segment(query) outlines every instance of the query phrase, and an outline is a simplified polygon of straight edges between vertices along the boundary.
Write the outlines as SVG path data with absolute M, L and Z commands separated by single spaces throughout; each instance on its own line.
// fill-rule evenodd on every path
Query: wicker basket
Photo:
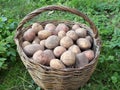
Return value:
M 98 59 L 98 57 L 100 53 L 100 49 L 101 45 L 97 29 L 93 22 L 85 15 L 77 10 L 62 6 L 57 6 L 51 5 L 53 6 L 49 6 L 41 8 L 38 9 L 25 16 L 21 22 L 19 24 L 16 31 L 15 42 L 17 45 L 17 49 L 22 61 L 33 79 L 36 83 L 37 85 L 46 90 L 76 90 L 80 87 L 86 84 L 86 82 L 87 82 L 94 71 L 96 67 Z M 94 41 L 93 48 L 95 52 L 95 56 L 94 60 L 87 65 L 83 67 L 79 68 L 68 68 L 61 70 L 54 70 L 49 67 L 38 64 L 35 64 L 31 62 L 30 61 L 31 58 L 27 57 L 23 51 L 21 46 L 23 33 L 29 28 L 32 26 L 30 26 L 26 28 L 23 27 L 25 23 L 26 23 L 34 17 L 42 13 L 43 12 L 47 11 L 51 11 L 52 10 L 57 10 L 67 12 L 69 12 L 73 14 L 77 15 L 81 17 L 87 21 L 89 23 L 90 27 L 84 24 L 76 23 L 80 25 L 80 27 L 86 28 L 91 36 L 92 36 Z M 70 27 L 77 22 L 65 21 L 53 20 L 55 21 L 48 21 L 40 22 L 41 25 L 45 26 L 46 24 L 51 22 L 55 24 L 56 25 L 62 22 L 63 22 L 69 26 Z

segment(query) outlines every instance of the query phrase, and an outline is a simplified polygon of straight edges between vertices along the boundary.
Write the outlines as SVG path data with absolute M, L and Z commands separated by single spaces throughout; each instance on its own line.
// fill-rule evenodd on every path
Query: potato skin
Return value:
M 72 45 L 71 48 L 70 46 L 68 50 L 72 51 L 73 53 L 77 54 L 81 52 L 80 48 L 76 45 Z
M 73 30 L 75 30 L 81 27 L 77 24 L 74 24 L 72 27 Z
M 23 49 L 25 46 L 32 44 L 28 41 L 24 41 L 22 44 Z
M 40 43 L 40 39 L 37 37 L 36 36 L 32 43 L 35 44 L 39 44 Z
M 47 57 L 45 57 L 45 55 L 42 50 L 40 50 L 36 51 L 33 55 L 33 58 L 32 62 L 37 63 L 35 64 L 40 64 L 44 65 L 46 63 Z
M 68 48 L 73 45 L 73 41 L 70 37 L 67 36 L 63 37 L 60 41 L 60 45 L 66 48 Z
M 41 46 L 45 47 L 45 40 L 41 40 L 40 43 Z
M 31 28 L 27 30 L 23 35 L 23 39 L 30 42 L 34 40 L 35 36 L 35 34 L 32 30 Z
M 79 49 L 86 50 L 91 48 L 91 44 L 90 41 L 84 38 L 79 38 L 77 41 L 77 45 L 81 48 Z
M 47 59 L 45 64 L 48 65 L 50 65 L 50 61 L 55 58 L 54 54 L 53 54 L 52 50 L 48 50 L 48 49 L 44 51 L 44 53 L 48 59 Z
M 58 46 L 59 44 L 60 38 L 58 36 L 54 35 L 53 35 L 49 37 L 45 40 L 45 45 L 48 49 L 52 49 Z
M 53 34 L 48 30 L 41 30 L 43 31 L 39 31 L 38 34 L 39 39 L 42 40 L 47 38 Z
M 94 52 L 93 50 L 87 50 L 83 52 L 85 54 L 89 61 L 92 61 L 94 58 L 95 57 Z
M 25 46 L 23 49 L 23 50 L 27 56 L 32 56 L 36 51 L 40 50 L 44 50 L 44 47 L 40 46 L 42 45 L 36 44 L 32 44 Z
M 57 46 L 54 50 L 53 52 L 56 57 L 60 57 L 66 50 L 66 48 L 62 46 Z
M 61 55 L 60 59 L 66 66 L 70 66 L 74 64 L 75 64 L 75 54 L 73 52 L 69 51 L 66 51 Z
M 82 67 L 88 64 L 89 62 L 87 61 L 89 61 L 85 55 L 84 53 L 78 53 L 80 54 L 76 54 L 76 62 L 75 67 L 78 68 Z
M 87 30 L 83 28 L 79 28 L 74 31 L 77 33 L 78 37 L 83 38 L 85 38 L 87 34 Z
M 93 40 L 91 36 L 86 36 L 86 40 L 87 38 L 92 44 L 93 42 Z
M 71 38 L 73 40 L 77 40 L 78 38 L 78 36 L 76 32 L 72 30 L 71 30 L 67 32 L 66 35 L 67 36 Z
M 50 67 L 54 69 L 64 69 L 65 67 L 65 65 L 58 59 L 52 59 L 50 62 Z
M 66 24 L 62 23 L 58 24 L 55 30 L 56 34 L 58 34 L 58 32 L 62 30 L 66 32 L 70 29 L 69 28 Z
M 51 60 L 55 58 L 51 50 L 47 50 L 43 51 L 39 50 L 40 51 L 35 52 L 33 56 L 33 60 L 31 60 L 35 63 L 39 63 L 40 64 L 49 66 Z
M 45 30 L 48 30 L 52 32 L 52 34 L 54 34 L 56 27 L 53 23 L 48 23 L 47 25 L 46 23 Z
M 60 39 L 64 37 L 65 35 L 66 37 L 66 32 L 62 30 L 58 32 L 58 36 Z
M 32 32 L 33 30 L 36 34 L 40 31 L 43 30 L 42 24 L 41 26 L 39 23 L 33 23 L 32 26 Z

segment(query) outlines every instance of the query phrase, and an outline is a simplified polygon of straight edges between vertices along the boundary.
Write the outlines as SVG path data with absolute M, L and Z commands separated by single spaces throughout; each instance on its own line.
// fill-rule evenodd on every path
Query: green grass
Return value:
M 93 0 L 95 1 L 89 0 L 40 0 L 18 0 L 20 1 L 14 0 L 0 0 L 0 15 L 6 17 L 11 20 L 15 22 L 20 22 L 25 15 L 38 8 L 49 5 L 63 5 L 78 9 L 79 10 L 86 14 L 95 24 L 98 28 L 102 41 L 102 48 L 97 67 L 95 71 L 92 76 L 88 82 L 84 87 L 80 88 L 80 90 L 120 90 L 120 49 L 119 51 L 120 45 L 120 1 L 118 0 Z M 38 87 L 33 81 L 22 63 L 18 57 L 15 62 L 10 62 L 9 68 L 6 70 L 1 70 L 0 73 L 0 90 L 40 90 Z M 69 13 L 59 12 L 55 12 L 49 15 L 48 12 L 47 12 L 40 15 L 30 22 L 38 20 L 41 21 L 51 19 L 66 19 L 79 22 L 83 22 L 85 21 L 75 15 L 73 15 Z
M 0 81 L 2 81 L 2 85 L 1 83 L 0 88 L 3 90 L 9 88 L 11 88 L 17 85 L 20 86 L 18 85 L 22 84 L 22 80 L 19 78 L 22 77 L 26 76 L 25 66 L 24 68 L 22 64 L 19 60 L 18 62 L 12 63 L 12 67 L 11 65 L 9 69 L 10 70 L 2 71 L 1 74 L 2 77 Z
M 23 64 L 21 61 L 16 61 L 18 62 L 11 63 L 9 70 L 3 71 L 1 71 L 0 76 L 1 76 L 0 81 L 1 82 L 0 85 L 0 90 L 34 90 L 34 89 L 36 86 L 28 73 Z

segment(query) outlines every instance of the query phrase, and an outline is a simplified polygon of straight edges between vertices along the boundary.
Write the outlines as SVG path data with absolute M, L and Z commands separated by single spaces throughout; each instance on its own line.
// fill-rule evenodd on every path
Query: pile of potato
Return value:
M 93 49 L 92 51 L 93 40 L 91 36 L 89 35 L 87 30 L 83 28 L 81 28 L 78 24 L 74 24 L 71 28 L 66 25 L 67 24 L 62 23 L 55 25 L 51 23 L 46 24 L 44 27 L 38 23 L 33 23 L 31 27 L 25 33 L 24 31 L 22 47 L 25 54 L 30 58 L 32 58 L 31 61 L 35 63 L 40 64 L 47 66 L 49 66 L 53 69 L 57 69 L 72 68 L 79 68 L 84 66 L 91 62 L 94 58 L 95 55 Z

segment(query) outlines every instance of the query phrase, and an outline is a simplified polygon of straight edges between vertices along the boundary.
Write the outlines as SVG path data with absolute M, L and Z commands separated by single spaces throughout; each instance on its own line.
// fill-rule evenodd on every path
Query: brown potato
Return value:
M 40 50 L 36 51 L 33 55 L 33 60 L 30 60 L 33 62 L 37 64 L 41 64 L 44 65 L 46 63 L 47 57 L 46 58 L 42 50 Z
M 79 28 L 75 30 L 75 31 L 80 38 L 85 38 L 87 34 L 87 30 L 83 28 Z
M 70 29 L 69 28 L 66 24 L 62 23 L 58 24 L 55 30 L 56 34 L 58 34 L 58 32 L 62 30 L 66 32 Z
M 23 49 L 25 46 L 32 44 L 28 41 L 24 41 L 22 44 Z
M 66 50 L 66 48 L 62 46 L 57 46 L 54 50 L 53 52 L 56 57 L 60 57 Z
M 36 36 L 32 43 L 35 44 L 39 44 L 40 43 L 40 39 L 37 37 Z
M 94 58 L 95 57 L 94 52 L 93 50 L 87 50 L 83 52 L 85 54 L 89 61 L 92 61 Z
M 92 44 L 93 42 L 93 40 L 91 36 L 86 36 L 86 40 L 87 38 Z
M 66 51 L 61 55 L 60 59 L 66 66 L 70 66 L 74 64 L 75 64 L 75 54 L 73 52 L 69 51 Z
M 52 32 L 52 34 L 54 34 L 56 27 L 54 24 L 50 23 L 48 23 L 47 25 L 46 23 L 45 30 L 48 30 Z
M 45 47 L 45 40 L 41 40 L 40 43 L 41 46 Z
M 52 59 L 50 62 L 50 67 L 54 69 L 64 69 L 65 67 L 65 65 L 58 59 Z
M 52 49 L 59 45 L 59 41 L 60 41 L 59 37 L 55 35 L 53 35 L 49 37 L 45 40 L 45 45 L 48 49 Z
M 81 52 L 80 48 L 76 45 L 71 45 L 73 46 L 69 47 L 69 50 L 76 54 L 80 53 Z
M 42 40 L 47 38 L 53 34 L 48 30 L 41 30 L 43 31 L 39 31 L 38 34 L 39 39 Z
M 48 65 L 49 66 L 50 65 L 50 61 L 55 58 L 53 52 L 51 50 L 47 50 L 43 51 L 39 50 L 40 51 L 35 52 L 33 56 L 33 60 L 31 60 L 35 63 L 38 63 L 44 65 Z
M 40 50 L 44 50 L 44 47 L 40 46 L 42 45 L 36 44 L 31 44 L 26 46 L 23 48 L 23 49 L 26 55 L 28 56 L 32 56 L 36 51 Z
M 87 61 L 89 61 L 85 55 L 84 53 L 80 53 L 76 55 L 76 62 L 75 67 L 78 68 L 82 67 L 88 64 L 89 62 Z
M 77 40 L 78 38 L 78 36 L 76 32 L 72 30 L 71 30 L 67 32 L 66 35 L 67 36 L 74 40 Z
M 31 28 L 29 29 L 24 33 L 23 38 L 25 40 L 30 42 L 34 40 L 35 36 L 35 33 L 33 32 Z
M 64 37 L 65 35 L 66 37 L 66 32 L 62 30 L 58 32 L 58 36 L 60 39 Z
M 64 37 L 60 40 L 60 45 L 66 48 L 69 48 L 72 44 L 73 46 L 73 41 L 70 37 L 66 36 Z
M 52 50 L 47 50 L 49 49 L 45 50 L 44 52 L 46 56 L 47 57 L 48 57 L 46 64 L 46 65 L 50 65 L 50 61 L 55 58 L 54 54 L 53 54 Z
M 72 27 L 73 30 L 75 30 L 81 27 L 77 24 L 74 24 Z
M 84 50 L 89 49 L 91 48 L 91 44 L 90 41 L 84 38 L 80 38 L 77 40 L 77 44 L 80 48 L 80 49 Z
M 41 26 L 39 23 L 33 23 L 32 28 L 32 29 L 36 34 L 40 31 L 43 30 L 42 24 Z

